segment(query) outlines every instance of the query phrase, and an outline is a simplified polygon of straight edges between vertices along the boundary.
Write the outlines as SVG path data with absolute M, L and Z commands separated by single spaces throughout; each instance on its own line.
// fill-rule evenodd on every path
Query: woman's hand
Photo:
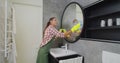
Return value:
M 67 29 L 61 29 L 58 31 L 65 34 L 63 35 L 67 38 L 70 38 L 72 31 L 71 30 L 67 31 L 65 30 Z
M 64 35 L 65 37 L 69 38 L 72 32 L 73 31 L 68 30 L 70 31 L 65 32 Z
M 60 29 L 59 32 L 65 33 L 66 31 L 66 29 Z

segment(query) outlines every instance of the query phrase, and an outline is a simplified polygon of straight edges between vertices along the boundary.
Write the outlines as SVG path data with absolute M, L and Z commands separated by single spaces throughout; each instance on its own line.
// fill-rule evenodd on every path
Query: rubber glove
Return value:
M 76 33 L 80 33 L 81 31 L 82 30 L 77 30 Z
M 68 35 L 67 34 L 67 38 L 70 38 L 72 36 Z
M 61 32 L 65 33 L 66 31 L 66 29 L 60 29 L 59 32 Z

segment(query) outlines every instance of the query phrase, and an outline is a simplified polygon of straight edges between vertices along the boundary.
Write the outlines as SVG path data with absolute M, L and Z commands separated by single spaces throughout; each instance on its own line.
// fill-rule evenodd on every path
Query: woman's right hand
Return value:
M 73 31 L 68 31 L 64 33 L 64 36 L 68 38 L 69 38 L 72 32 Z
M 64 33 L 64 36 L 67 38 L 69 38 L 72 32 L 71 30 L 67 31 L 65 30 L 67 29 L 61 29 L 58 31 Z

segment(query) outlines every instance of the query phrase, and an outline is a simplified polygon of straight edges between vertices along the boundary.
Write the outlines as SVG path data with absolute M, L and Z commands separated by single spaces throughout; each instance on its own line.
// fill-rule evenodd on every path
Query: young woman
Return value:
M 43 39 L 40 45 L 40 48 L 38 52 L 38 55 L 36 63 L 49 63 L 48 59 L 48 55 L 50 48 L 52 45 L 52 44 L 56 38 L 56 37 L 60 37 L 63 38 L 68 36 L 66 35 L 70 34 L 66 32 L 64 33 L 59 32 L 55 27 L 56 27 L 57 23 L 57 21 L 55 17 L 53 17 L 49 19 L 49 22 L 48 22 L 46 27 L 43 33 L 44 34 Z

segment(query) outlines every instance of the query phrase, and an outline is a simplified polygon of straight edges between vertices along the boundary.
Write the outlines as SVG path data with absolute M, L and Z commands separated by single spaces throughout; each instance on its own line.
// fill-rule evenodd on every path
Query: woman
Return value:
M 52 44 L 56 38 L 57 37 L 61 37 L 62 38 L 66 37 L 69 33 L 66 32 L 64 33 L 59 32 L 55 27 L 56 27 L 57 23 L 57 21 L 55 17 L 53 17 L 49 19 L 49 22 L 48 22 L 46 27 L 43 33 L 44 34 L 42 42 L 41 41 L 40 48 L 38 53 L 37 62 L 35 63 L 49 63 L 48 59 L 48 55 L 50 48 Z

